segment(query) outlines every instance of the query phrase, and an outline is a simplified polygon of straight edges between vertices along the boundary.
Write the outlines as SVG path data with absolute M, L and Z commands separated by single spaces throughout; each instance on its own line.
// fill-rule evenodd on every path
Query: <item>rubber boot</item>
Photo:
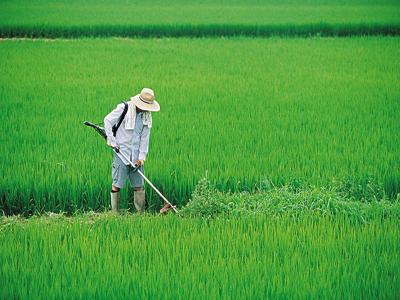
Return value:
M 141 190 L 139 191 L 135 191 L 134 194 L 134 204 L 136 209 L 139 213 L 143 213 L 145 210 L 145 190 Z
M 120 196 L 120 192 L 111 192 L 111 206 L 112 212 L 117 213 L 118 213 L 118 209 Z

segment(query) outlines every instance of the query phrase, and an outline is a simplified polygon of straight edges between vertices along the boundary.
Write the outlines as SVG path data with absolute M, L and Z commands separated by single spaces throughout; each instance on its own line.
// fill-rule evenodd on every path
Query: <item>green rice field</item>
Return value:
M 98 122 L 120 102 L 139 92 L 142 86 L 152 86 L 161 105 L 161 112 L 154 114 L 154 123 L 146 169 L 149 178 L 177 204 L 185 204 L 196 184 L 206 174 L 221 191 L 251 191 L 267 180 L 278 186 L 286 184 L 324 186 L 338 185 L 348 187 L 360 199 L 373 187 L 384 191 L 387 197 L 394 198 L 400 192 L 399 103 L 400 61 L 400 38 L 359 37 L 355 38 L 271 39 L 185 39 L 133 40 L 107 39 L 14 41 L 6 40 L 0 42 L 0 69 L 0 106 L 4 113 L 0 168 L 4 176 L 0 183 L 1 209 L 7 213 L 19 213 L 41 211 L 74 211 L 78 209 L 100 209 L 109 205 L 111 151 L 96 133 L 82 124 L 86 120 Z M 161 201 L 151 198 L 150 207 L 159 207 Z
M 0 254 L 0 296 L 4 299 L 94 299 L 103 298 L 124 299 L 128 298 L 143 299 L 264 299 L 268 298 L 325 299 L 361 298 L 366 299 L 396 299 L 400 292 L 399 270 L 400 266 L 399 246 L 400 229 L 398 219 L 374 220 L 367 224 L 354 224 L 347 218 L 336 218 L 305 216 L 296 222 L 288 216 L 282 216 L 278 219 L 265 217 L 232 219 L 220 218 L 208 224 L 196 219 L 183 219 L 172 216 L 166 218 L 152 217 L 123 216 L 117 217 L 105 214 L 70 218 L 59 216 L 36 218 L 22 221 L 14 218 L 3 219 L 0 228 L 1 249 Z
M 340 1 L 326 0 L 285 0 L 281 1 L 275 0 L 262 1 L 258 0 L 225 0 L 213 1 L 209 0 L 197 1 L 172 0 L 160 1 L 139 0 L 135 1 L 113 0 L 88 0 L 80 1 L 76 0 L 68 1 L 35 0 L 31 1 L 21 0 L 10 1 L 5 0 L 1 2 L 1 25 L 59 25 L 66 26 L 97 25 L 155 25 L 178 24 L 292 24 L 298 25 L 312 23 L 333 23 L 399 24 L 400 7 L 397 0 L 381 0 L 377 1 L 367 0 Z
M 0 154 L 0 299 L 399 299 L 400 291 L 400 3 L 394 0 L 371 1 L 293 0 L 221 0 L 217 1 L 77 0 L 2 0 L 0 4 L 0 108 L 1 114 Z M 112 151 L 94 130 L 83 125 L 84 120 L 99 124 L 117 104 L 139 93 L 143 87 L 153 88 L 162 111 L 153 114 L 149 154 L 145 163 L 145 174 L 180 211 L 163 216 L 157 213 L 164 203 L 149 186 L 145 184 L 147 205 L 145 215 L 136 214 L 133 202 L 133 190 L 122 189 L 119 214 L 110 212 L 111 169 Z
M 316 35 L 367 35 L 400 35 L 400 6 L 398 1 L 394 0 L 373 1 L 369 0 L 345 1 L 320 0 L 284 1 L 271 0 L 267 1 L 253 0 L 188 1 L 180 0 L 156 1 L 141 0 L 135 1 L 116 0 L 54 1 L 49 0 L 17 1 L 0 1 L 0 37 L 49 37 L 118 36 L 128 37 L 137 36 L 147 37 L 174 36 L 235 36 L 239 35 L 260 36 L 282 35 L 286 36 L 299 35 L 303 36 Z

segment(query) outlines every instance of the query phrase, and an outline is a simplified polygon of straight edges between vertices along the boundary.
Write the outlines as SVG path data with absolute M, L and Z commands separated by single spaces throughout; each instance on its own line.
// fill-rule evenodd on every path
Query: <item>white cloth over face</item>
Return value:
M 131 100 L 128 102 L 128 109 L 126 117 L 125 128 L 125 129 L 132 130 L 134 129 L 136 116 L 136 107 Z M 143 124 L 148 126 L 150 129 L 152 126 L 152 121 L 151 112 L 146 111 L 144 114 L 144 117 Z
M 150 129 L 152 125 L 151 112 L 143 112 L 137 113 L 135 105 L 129 101 L 128 104 L 128 111 L 117 132 L 115 138 L 113 135 L 112 128 L 118 121 L 125 107 L 123 103 L 118 104 L 116 108 L 107 115 L 104 119 L 104 126 L 107 137 L 107 142 L 111 145 L 120 147 L 120 151 L 128 157 L 134 162 L 136 160 L 145 160 L 149 149 Z M 127 166 L 129 161 L 122 160 Z

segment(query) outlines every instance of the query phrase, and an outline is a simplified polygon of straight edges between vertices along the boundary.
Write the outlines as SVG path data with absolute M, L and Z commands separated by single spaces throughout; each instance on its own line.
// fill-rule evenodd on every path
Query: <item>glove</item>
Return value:
M 136 160 L 135 163 L 136 166 L 140 166 L 144 165 L 144 161 L 142 160 Z
M 116 140 L 112 141 L 109 141 L 111 140 L 107 139 L 107 145 L 111 147 L 112 148 L 119 150 L 119 147 L 115 141 Z

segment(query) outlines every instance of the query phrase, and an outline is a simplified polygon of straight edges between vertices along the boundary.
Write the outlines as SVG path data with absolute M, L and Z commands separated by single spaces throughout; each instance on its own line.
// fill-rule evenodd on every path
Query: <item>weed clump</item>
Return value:
M 271 186 L 267 189 L 252 193 L 244 192 L 230 193 L 232 192 L 224 193 L 217 190 L 211 183 L 209 179 L 206 177 L 199 181 L 188 203 L 181 211 L 183 215 L 194 217 L 199 217 L 205 219 L 210 219 L 221 215 L 227 216 L 259 215 L 261 214 L 276 217 L 283 215 L 289 215 L 297 219 L 302 217 L 311 215 L 318 216 L 345 216 L 356 222 L 367 222 L 372 219 L 379 218 L 383 218 L 394 215 L 400 217 L 400 200 L 389 201 L 379 189 L 375 190 L 370 186 L 369 196 L 362 194 L 364 200 L 369 201 L 359 201 L 353 188 L 346 189 L 345 186 L 341 185 L 325 188 L 308 186 L 298 187 L 293 187 L 289 184 L 281 187 Z

